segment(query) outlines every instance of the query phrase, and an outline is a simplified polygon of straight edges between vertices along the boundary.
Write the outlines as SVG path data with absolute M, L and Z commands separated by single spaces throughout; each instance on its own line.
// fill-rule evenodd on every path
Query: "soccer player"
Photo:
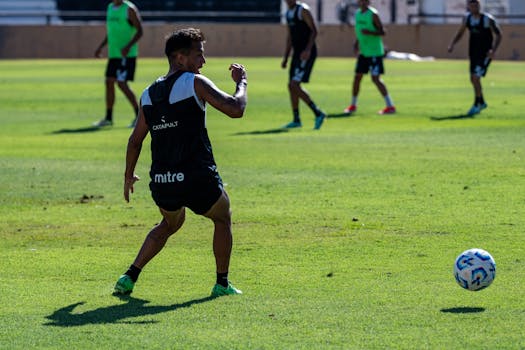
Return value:
M 237 88 L 233 96 L 222 91 L 210 80 L 199 73 L 206 61 L 204 55 L 204 36 L 199 29 L 189 28 L 176 31 L 166 39 L 165 51 L 169 64 L 169 71 L 146 89 L 142 94 L 138 121 L 129 139 L 127 149 L 124 182 L 124 197 L 127 202 L 134 189 L 134 183 L 140 179 L 134 172 L 146 134 L 151 133 L 151 151 L 150 190 L 162 216 L 161 222 L 150 231 L 132 265 L 118 280 L 115 286 L 114 294 L 130 294 L 141 271 L 147 263 L 161 251 L 168 239 L 183 225 L 185 218 L 185 207 L 212 220 L 214 224 L 213 249 L 216 263 L 216 283 L 212 290 L 212 296 L 242 294 L 228 280 L 229 265 L 232 248 L 232 235 L 230 202 L 217 169 L 206 127 L 206 107 L 207 103 L 232 118 L 242 118 L 247 102 L 247 77 L 245 67 L 235 63 L 230 65 L 231 76 Z
M 101 57 L 101 51 L 108 44 L 108 61 L 105 74 L 106 115 L 104 119 L 94 123 L 93 126 L 100 127 L 113 126 L 113 108 L 115 100 L 115 82 L 132 106 L 134 111 L 134 117 L 129 127 L 134 127 L 137 119 L 138 109 L 138 103 L 134 93 L 128 85 L 128 80 L 133 82 L 138 52 L 138 45 L 137 43 L 143 34 L 141 19 L 139 12 L 135 5 L 131 2 L 126 0 L 114 0 L 107 6 L 106 27 L 107 33 L 103 40 L 94 53 L 96 57 Z
M 309 79 L 317 54 L 317 50 L 315 41 L 317 34 L 317 28 L 308 5 L 294 0 L 285 0 L 288 6 L 286 14 L 286 18 L 288 26 L 288 32 L 284 57 L 281 65 L 284 70 L 287 66 L 289 56 L 293 49 L 292 61 L 290 66 L 288 88 L 290 96 L 293 113 L 293 121 L 283 126 L 286 128 L 297 128 L 302 126 L 299 110 L 299 101 L 302 100 L 308 105 L 315 115 L 314 129 L 319 130 L 326 116 L 326 115 L 312 100 L 309 94 L 301 85 L 301 83 L 308 83 Z
M 468 7 L 469 11 L 465 16 L 461 25 L 448 48 L 448 52 L 452 52 L 456 43 L 461 39 L 466 29 L 470 31 L 469 47 L 470 69 L 470 80 L 474 90 L 475 97 L 474 104 L 466 114 L 470 116 L 480 113 L 484 109 L 488 107 L 484 99 L 481 82 L 481 78 L 485 76 L 489 65 L 501 41 L 502 35 L 501 30 L 496 21 L 491 15 L 480 11 L 480 4 L 479 0 L 468 0 Z
M 355 26 L 356 40 L 354 43 L 354 52 L 358 55 L 354 77 L 351 103 L 343 112 L 347 114 L 351 114 L 357 110 L 358 96 L 363 75 L 370 72 L 372 80 L 385 100 L 386 107 L 378 112 L 381 114 L 394 114 L 396 109 L 385 85 L 381 78 L 381 74 L 384 74 L 383 58 L 385 53 L 382 37 L 385 33 L 381 20 L 376 9 L 370 6 L 370 0 L 358 0 L 358 9 L 355 15 Z

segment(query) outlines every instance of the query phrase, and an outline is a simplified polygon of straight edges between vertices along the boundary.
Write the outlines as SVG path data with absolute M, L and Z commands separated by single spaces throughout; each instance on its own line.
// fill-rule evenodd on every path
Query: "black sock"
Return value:
M 139 108 L 136 108 L 135 111 L 135 118 L 138 118 Z
M 129 276 L 132 280 L 134 282 L 136 282 L 138 278 L 140 273 L 141 273 L 141 269 L 133 265 L 131 265 L 128 270 L 125 274 Z
M 106 111 L 106 115 L 105 119 L 111 121 L 112 121 L 112 109 L 107 109 Z
M 478 99 L 479 104 L 485 104 L 484 98 L 482 94 Z
M 293 121 L 299 123 L 301 122 L 299 114 L 299 110 L 298 109 L 294 109 L 293 112 Z
M 322 113 L 313 101 L 309 104 L 309 106 L 316 116 L 320 115 Z
M 217 273 L 217 278 L 216 283 L 222 285 L 220 286 L 227 287 L 228 285 L 228 272 L 224 273 Z

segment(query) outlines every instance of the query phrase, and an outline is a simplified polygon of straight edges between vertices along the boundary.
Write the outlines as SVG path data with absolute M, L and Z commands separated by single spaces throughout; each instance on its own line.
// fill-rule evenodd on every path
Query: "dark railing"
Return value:
M 140 13 L 143 20 L 150 22 L 180 22 L 184 21 L 201 22 L 242 22 L 279 23 L 281 19 L 281 12 L 251 11 L 141 11 Z M 24 19 L 31 18 L 38 22 L 44 19 L 47 25 L 51 25 L 58 20 L 62 22 L 73 21 L 78 21 L 82 22 L 91 21 L 105 21 L 106 11 L 44 11 L 40 12 L 18 11 L 4 11 L 0 13 L 0 23 L 2 18 L 17 19 Z
M 413 24 L 413 19 L 419 19 L 436 18 L 440 19 L 459 18 L 459 19 L 464 18 L 465 15 L 461 14 L 409 14 L 408 17 L 408 24 Z M 525 14 L 513 15 L 507 15 L 502 14 L 500 15 L 494 16 L 498 19 L 505 20 L 520 20 L 521 23 L 525 23 Z

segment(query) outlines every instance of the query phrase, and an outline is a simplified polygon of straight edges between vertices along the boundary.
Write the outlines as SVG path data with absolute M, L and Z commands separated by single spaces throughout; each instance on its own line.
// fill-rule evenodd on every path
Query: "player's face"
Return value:
M 192 47 L 190 50 L 188 55 L 183 56 L 183 65 L 185 70 L 198 74 L 200 73 L 200 69 L 203 67 L 206 62 L 204 55 L 204 50 L 202 42 L 193 42 Z
M 370 5 L 370 1 L 368 0 L 358 0 L 358 5 L 361 9 L 365 9 Z
M 480 11 L 480 3 L 478 2 L 469 2 L 468 5 L 469 12 L 473 13 L 474 14 L 478 14 Z
M 289 8 L 293 8 L 296 4 L 296 0 L 285 0 L 285 1 L 287 4 Z

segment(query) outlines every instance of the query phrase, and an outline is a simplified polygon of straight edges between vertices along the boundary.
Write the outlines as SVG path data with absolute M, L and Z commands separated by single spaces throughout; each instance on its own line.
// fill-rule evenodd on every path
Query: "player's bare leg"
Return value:
M 467 113 L 467 115 L 471 116 L 479 113 L 484 109 L 488 106 L 487 105 L 484 100 L 481 82 L 481 77 L 475 74 L 471 74 L 470 80 L 473 87 L 475 96 L 475 100 L 473 105 Z
M 127 81 L 118 81 L 118 85 L 120 89 L 124 94 L 129 102 L 132 106 L 135 113 L 134 117 L 132 121 L 129 126 L 130 127 L 135 127 L 138 116 L 138 112 L 139 108 L 138 102 L 134 93 L 129 86 Z
M 119 295 L 129 294 L 133 291 L 134 285 L 144 266 L 154 257 L 160 252 L 165 245 L 169 237 L 179 230 L 183 224 L 185 219 L 185 209 L 183 208 L 176 211 L 167 211 L 160 208 L 160 211 L 163 216 L 162 221 L 152 229 L 146 237 L 137 256 L 127 272 L 119 277 L 114 289 L 114 294 Z
M 183 208 L 179 210 L 170 212 L 160 208 L 160 211 L 163 216 L 162 221 L 152 229 L 146 237 L 144 242 L 133 264 L 135 266 L 141 269 L 155 256 L 160 252 L 165 245 L 169 237 L 179 230 L 183 224 L 185 219 L 185 209 Z
M 233 242 L 231 224 L 231 215 L 229 199 L 225 191 L 208 212 L 203 215 L 213 220 L 214 226 L 213 247 L 216 263 L 217 273 L 226 273 L 229 269 L 229 265 Z
M 213 220 L 214 226 L 213 249 L 216 261 L 217 281 L 211 292 L 211 296 L 217 296 L 239 294 L 243 292 L 237 289 L 229 282 L 228 278 L 229 266 L 233 241 L 231 223 L 231 215 L 229 198 L 227 194 L 224 190 L 221 196 L 208 212 L 203 215 Z
M 380 75 L 372 75 L 372 80 L 385 100 L 386 106 L 385 108 L 379 111 L 379 114 L 393 114 L 397 111 L 396 110 L 388 93 L 386 86 L 382 80 Z
M 321 111 L 313 101 L 310 96 L 307 90 L 302 87 L 301 82 L 292 80 L 289 84 L 289 88 L 292 106 L 293 111 L 298 111 L 299 105 L 299 100 L 301 100 L 310 107 L 316 118 L 315 123 L 314 129 L 319 129 L 324 120 L 326 116 L 324 112 Z M 294 122 L 298 122 L 297 121 L 294 116 Z M 299 125 L 300 127 L 300 120 Z
M 97 122 L 93 123 L 93 126 L 98 127 L 112 126 L 113 122 L 112 121 L 112 112 L 115 101 L 115 84 L 116 80 L 113 78 L 107 77 L 105 81 L 105 94 L 106 114 L 105 118 Z

